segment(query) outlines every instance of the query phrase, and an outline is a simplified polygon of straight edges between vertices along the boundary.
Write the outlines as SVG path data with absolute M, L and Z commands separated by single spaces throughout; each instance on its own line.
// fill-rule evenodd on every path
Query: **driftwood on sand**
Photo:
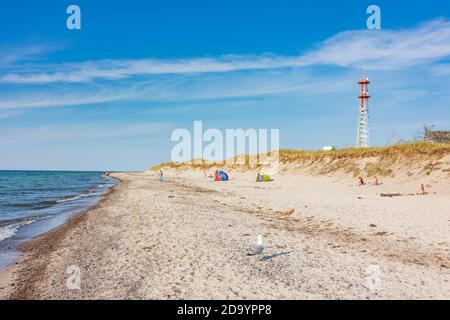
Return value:
M 421 191 L 417 193 L 381 193 L 380 196 L 383 197 L 392 197 L 407 196 L 411 196 L 426 195 L 429 193 L 427 192 L 426 192 L 424 184 L 421 184 L 420 189 Z

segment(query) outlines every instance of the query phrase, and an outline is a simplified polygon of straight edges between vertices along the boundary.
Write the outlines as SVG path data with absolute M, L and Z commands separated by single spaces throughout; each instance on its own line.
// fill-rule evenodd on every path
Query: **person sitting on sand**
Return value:
M 425 189 L 425 185 L 423 184 L 421 184 L 421 191 L 420 195 L 424 195 L 428 194 Z
M 358 177 L 359 181 L 359 186 L 363 186 L 367 184 L 365 182 L 363 178 L 363 177 L 360 176 Z
M 258 173 L 256 180 L 256 182 L 271 182 L 274 180 L 271 177 L 263 173 Z
M 263 175 L 260 173 L 257 174 L 256 182 L 263 182 L 264 178 L 263 180 Z
M 378 186 L 379 184 L 379 182 L 377 176 L 374 176 L 372 183 L 372 185 Z

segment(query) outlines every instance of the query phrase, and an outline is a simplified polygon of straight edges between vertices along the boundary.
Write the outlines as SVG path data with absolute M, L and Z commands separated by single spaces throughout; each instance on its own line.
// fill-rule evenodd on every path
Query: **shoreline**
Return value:
M 9 276 L 9 292 L 3 291 L 0 298 L 21 299 L 300 299 L 448 299 L 450 295 L 450 247 L 446 223 L 450 217 L 443 209 L 448 203 L 446 188 L 448 181 L 427 197 L 380 199 L 379 193 L 392 188 L 390 181 L 379 188 L 343 187 L 331 177 L 277 176 L 273 183 L 255 184 L 253 174 L 242 174 L 225 183 L 212 182 L 200 173 L 191 171 L 179 174 L 167 171 L 165 182 L 159 182 L 152 173 L 119 173 L 112 176 L 120 181 L 93 207 L 57 228 L 21 246 L 24 253 L 18 262 L 5 272 L 0 272 L 0 288 Z M 81 290 L 67 289 L 67 267 L 77 265 L 81 272 Z M 256 240 L 256 234 L 263 234 L 266 247 L 263 257 L 248 257 L 245 253 Z M 370 288 L 367 271 L 373 267 L 379 268 L 382 280 L 380 288 Z M 295 208 L 293 213 L 284 209 Z
M 114 193 L 114 189 L 122 183 L 121 179 L 114 178 L 118 182 L 110 187 L 101 195 L 99 200 L 95 204 L 88 207 L 80 212 L 73 214 L 63 223 L 54 228 L 27 241 L 19 244 L 14 248 L 18 254 L 17 258 L 4 268 L 0 270 L 0 300 L 5 299 L 27 299 L 27 292 L 16 292 L 18 285 L 15 283 L 17 279 L 16 274 L 21 272 L 22 269 L 27 269 L 27 274 L 25 282 L 29 286 L 35 285 L 39 278 L 39 272 L 46 266 L 40 265 L 33 265 L 32 261 L 34 255 L 44 255 L 54 251 L 57 245 L 69 231 L 80 225 L 86 218 L 89 212 L 100 206 Z
M 118 182 L 114 179 L 100 176 L 100 172 L 92 172 L 44 171 L 40 172 L 34 171 L 8 171 L 1 177 L 10 182 L 11 187 L 7 187 L 0 196 L 1 207 L 0 222 L 0 271 L 15 261 L 19 253 L 16 249 L 20 245 L 56 228 L 75 215 L 83 212 L 96 204 L 108 190 L 112 186 Z M 34 182 L 39 183 L 37 187 L 33 185 Z M 16 185 L 21 188 L 14 187 Z

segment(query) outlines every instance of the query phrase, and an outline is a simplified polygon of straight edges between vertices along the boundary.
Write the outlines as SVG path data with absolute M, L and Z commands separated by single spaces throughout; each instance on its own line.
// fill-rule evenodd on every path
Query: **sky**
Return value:
M 0 170 L 143 170 L 162 161 L 170 161 L 172 147 L 171 134 L 177 128 L 193 129 L 193 121 L 203 121 L 204 129 L 280 129 L 280 148 L 320 150 L 323 146 L 351 147 L 355 145 L 358 116 L 358 80 L 363 74 L 370 78 L 370 122 L 371 144 L 378 146 L 416 138 L 423 125 L 434 125 L 436 129 L 450 129 L 450 4 L 443 1 L 299 1 L 169 0 L 159 1 L 53 0 L 17 0 L 0 3 Z M 68 30 L 66 8 L 73 3 L 81 8 L 81 30 Z M 381 30 L 369 30 L 366 25 L 368 5 L 377 4 L 381 10 Z

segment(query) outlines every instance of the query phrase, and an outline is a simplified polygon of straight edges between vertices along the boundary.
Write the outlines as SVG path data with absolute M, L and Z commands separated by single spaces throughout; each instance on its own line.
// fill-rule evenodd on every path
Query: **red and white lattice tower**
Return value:
M 370 143 L 369 138 L 369 108 L 368 104 L 370 97 L 368 89 L 368 85 L 370 84 L 368 77 L 362 77 L 358 83 L 360 86 L 360 93 L 359 97 L 360 103 L 359 110 L 360 108 L 359 119 L 359 123 L 358 127 L 356 147 L 359 148 L 365 148 L 369 147 Z

